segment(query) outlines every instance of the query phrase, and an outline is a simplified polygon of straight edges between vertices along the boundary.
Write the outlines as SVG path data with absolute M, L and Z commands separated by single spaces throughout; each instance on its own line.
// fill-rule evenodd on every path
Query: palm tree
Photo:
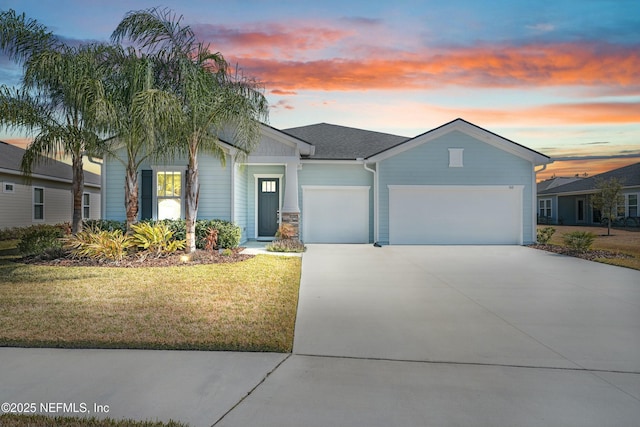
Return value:
M 24 73 L 22 88 L 17 89 L 4 86 L 0 87 L 0 125 L 13 130 L 27 132 L 34 137 L 23 157 L 21 167 L 26 175 L 30 175 L 34 165 L 49 158 L 67 155 L 71 157 L 73 206 L 72 231 L 76 233 L 82 230 L 82 197 L 84 185 L 83 155 L 96 149 L 100 141 L 94 130 L 91 119 L 97 84 L 101 79 L 98 73 L 100 47 L 92 45 L 70 47 L 60 42 L 40 24 L 11 10 L 0 14 L 0 48 L 11 57 L 23 63 Z
M 133 43 L 138 43 L 164 65 L 158 76 L 164 90 L 174 95 L 179 102 L 179 108 L 170 107 L 174 123 L 168 137 L 176 153 L 185 153 L 188 159 L 185 190 L 186 252 L 195 252 L 195 223 L 197 216 L 199 191 L 198 172 L 198 153 L 202 150 L 216 155 L 224 166 L 226 157 L 218 136 L 224 129 L 232 129 L 234 134 L 234 144 L 238 149 L 237 155 L 241 157 L 248 154 L 259 142 L 261 120 L 266 122 L 268 115 L 268 105 L 258 82 L 231 71 L 221 53 L 210 53 L 210 46 L 197 41 L 191 28 L 182 24 L 182 19 L 166 9 L 152 9 L 128 13 L 112 34 L 112 40 L 118 42 L 126 38 Z
M 118 44 L 108 47 L 103 63 L 105 78 L 101 101 L 96 103 L 96 120 L 101 131 L 109 135 L 103 151 L 125 166 L 125 203 L 127 230 L 138 220 L 138 169 L 142 162 L 148 158 L 161 156 L 165 147 L 163 137 L 173 125 L 172 116 L 165 114 L 179 108 L 176 98 L 171 94 L 155 88 L 155 76 L 158 62 L 152 57 L 139 53 L 132 47 L 124 48 Z

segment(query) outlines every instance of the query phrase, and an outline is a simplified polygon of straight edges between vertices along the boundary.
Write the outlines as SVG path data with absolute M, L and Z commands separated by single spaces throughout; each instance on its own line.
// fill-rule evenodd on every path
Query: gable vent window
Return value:
M 463 167 L 463 153 L 464 149 L 460 148 L 449 148 L 449 166 L 450 168 L 457 167 Z
M 8 182 L 3 182 L 3 192 L 6 193 L 14 193 L 14 183 Z

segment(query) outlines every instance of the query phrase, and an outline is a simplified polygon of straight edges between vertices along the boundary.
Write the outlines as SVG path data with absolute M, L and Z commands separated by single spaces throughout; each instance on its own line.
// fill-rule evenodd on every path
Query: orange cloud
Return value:
M 405 90 L 424 89 L 451 85 L 473 87 L 563 86 L 570 85 L 632 87 L 637 91 L 640 86 L 640 48 L 636 46 L 619 46 L 607 44 L 566 43 L 516 46 L 485 46 L 469 48 L 452 48 L 445 51 L 404 53 L 382 48 L 363 58 L 338 58 L 301 61 L 283 60 L 263 57 L 239 57 L 242 67 L 265 82 L 267 86 L 283 90 Z
M 543 171 L 536 174 L 537 182 L 548 179 L 554 176 L 559 177 L 585 176 L 583 175 L 592 176 L 605 172 L 632 164 L 640 162 L 640 157 L 633 159 L 618 159 L 584 160 L 562 161 L 558 161 L 551 164 Z

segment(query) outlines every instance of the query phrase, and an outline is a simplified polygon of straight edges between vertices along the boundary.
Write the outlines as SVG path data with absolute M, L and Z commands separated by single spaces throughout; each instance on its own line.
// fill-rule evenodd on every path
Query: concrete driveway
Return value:
M 108 406 L 109 413 L 92 415 L 120 418 L 176 420 L 195 426 L 323 426 L 467 426 L 471 427 L 634 426 L 640 419 L 640 272 L 542 252 L 524 247 L 373 247 L 369 245 L 310 245 L 304 256 L 298 314 L 293 354 L 106 350 L 0 349 L 0 402 L 91 402 Z
M 511 426 L 636 426 L 640 417 L 640 272 L 542 252 L 525 247 L 395 246 L 377 248 L 367 245 L 310 245 L 304 258 L 294 352 L 255 392 L 221 421 L 222 426 L 258 425 L 265 426 Z

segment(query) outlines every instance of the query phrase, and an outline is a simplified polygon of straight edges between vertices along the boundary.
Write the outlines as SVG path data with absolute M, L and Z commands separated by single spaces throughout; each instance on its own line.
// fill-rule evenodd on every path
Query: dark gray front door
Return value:
M 258 237 L 271 237 L 275 235 L 278 229 L 279 189 L 279 182 L 278 178 L 258 178 Z

